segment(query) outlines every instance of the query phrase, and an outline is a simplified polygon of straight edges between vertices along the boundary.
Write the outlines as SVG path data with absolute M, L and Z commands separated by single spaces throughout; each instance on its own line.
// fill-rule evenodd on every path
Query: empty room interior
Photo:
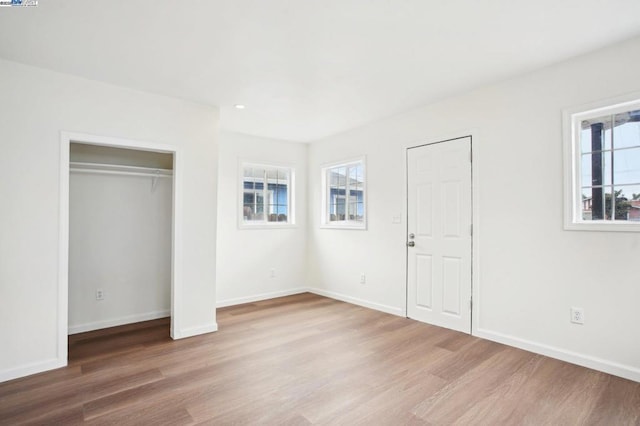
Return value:
M 0 425 L 148 424 L 399 425 L 487 424 L 640 425 L 640 333 L 638 329 L 640 282 L 640 5 L 637 0 L 492 1 L 350 0 L 306 1 L 276 0 L 150 1 L 0 0 L 0 246 Z

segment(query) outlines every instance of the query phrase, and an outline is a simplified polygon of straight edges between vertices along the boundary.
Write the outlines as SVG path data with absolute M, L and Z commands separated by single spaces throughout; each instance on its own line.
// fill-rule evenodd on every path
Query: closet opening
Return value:
M 135 345 L 146 339 L 165 339 L 173 336 L 176 328 L 176 295 L 179 284 L 177 278 L 176 246 L 179 235 L 176 216 L 181 213 L 176 207 L 180 187 L 177 166 L 178 152 L 170 146 L 143 142 L 64 133 L 62 138 L 61 167 L 61 254 L 59 300 L 59 358 L 86 356 L 99 349 L 99 340 L 108 335 L 111 346 L 114 341 L 113 334 L 121 334 L 123 349 L 131 342 L 131 335 L 137 335 Z

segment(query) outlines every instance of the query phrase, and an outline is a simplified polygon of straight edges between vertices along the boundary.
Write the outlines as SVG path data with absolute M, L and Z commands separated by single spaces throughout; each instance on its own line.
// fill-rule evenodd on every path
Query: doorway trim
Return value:
M 471 263 L 471 294 L 472 302 L 470 335 L 478 335 L 480 327 L 480 262 L 480 228 L 479 224 L 480 212 L 479 185 L 480 169 L 478 160 L 478 143 L 479 137 L 477 129 L 445 134 L 438 137 L 429 137 L 430 142 L 417 141 L 404 146 L 404 177 L 405 181 L 404 190 L 404 203 L 403 207 L 405 223 L 404 234 L 405 243 L 409 232 L 408 227 L 408 200 L 409 194 L 408 187 L 409 175 L 408 154 L 410 149 L 454 140 L 469 137 L 471 141 L 471 192 L 472 196 L 471 205 L 472 226 Z M 404 316 L 408 319 L 408 260 L 409 252 L 405 246 L 405 255 Z
M 115 137 L 100 136 L 75 132 L 61 131 L 60 136 L 60 178 L 59 253 L 57 334 L 57 366 L 66 366 L 68 362 L 68 346 L 67 341 L 68 333 L 69 255 L 69 199 L 70 143 L 76 143 L 166 153 L 173 154 L 172 244 L 171 256 L 171 337 L 175 339 L 181 336 L 176 336 L 176 332 L 181 329 L 179 325 L 182 313 L 181 303 L 182 277 L 181 245 L 182 237 L 182 192 L 183 188 L 182 167 L 182 155 L 180 149 L 174 145 L 162 144 L 146 141 L 132 140 Z

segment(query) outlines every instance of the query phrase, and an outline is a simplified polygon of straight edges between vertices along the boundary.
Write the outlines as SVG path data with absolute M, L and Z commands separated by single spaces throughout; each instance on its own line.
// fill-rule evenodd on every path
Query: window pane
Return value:
M 261 197 L 259 195 L 253 188 L 255 183 L 245 181 L 245 189 L 243 193 L 243 216 L 244 220 L 251 221 L 258 219 L 256 216 L 258 204 Z
M 278 173 L 277 169 L 267 169 L 266 171 L 267 179 L 269 183 L 275 183 L 278 177 Z
M 274 199 L 276 204 L 280 204 L 285 205 L 287 204 L 287 189 L 286 185 L 277 185 L 276 188 L 276 194 Z
M 362 164 L 358 164 L 355 168 L 356 170 L 356 174 L 359 184 L 362 184 L 363 180 L 363 166 Z
M 353 165 L 349 167 L 349 178 L 348 182 L 349 190 L 349 207 L 347 216 L 349 221 L 361 221 L 358 212 L 358 201 L 362 201 L 362 184 L 361 180 L 362 172 L 362 167 L 359 163 L 358 165 Z
M 256 211 L 260 213 L 264 212 L 265 203 L 263 190 L 258 192 L 256 192 Z
M 248 204 L 244 204 L 243 207 L 243 216 L 244 220 L 254 220 L 253 215 L 254 212 L 252 203 Z
M 290 169 L 275 167 L 263 167 L 246 165 L 243 170 L 242 216 L 245 221 L 260 222 L 289 222 L 289 178 L 291 174 Z
M 262 220 L 262 215 L 264 206 L 260 202 L 261 197 L 254 197 L 253 201 L 249 203 L 249 195 L 245 193 L 245 202 L 243 205 L 243 218 L 249 221 Z
M 623 189 L 615 187 L 613 193 L 616 195 L 613 197 L 608 197 L 606 201 L 607 215 L 606 219 L 611 219 L 615 216 L 615 220 L 627 220 L 627 214 L 629 209 L 631 205 L 628 200 L 623 193 Z M 613 211 L 611 204 L 613 199 Z
M 362 163 L 358 162 L 343 166 L 334 167 L 325 169 L 327 183 L 325 197 L 326 203 L 325 210 L 327 215 L 325 219 L 327 223 L 336 222 L 364 222 L 364 216 L 363 202 L 364 196 L 363 167 Z
M 595 220 L 607 220 L 611 218 L 611 201 L 612 187 L 597 187 L 593 188 L 582 188 L 582 219 L 586 221 Z
M 614 130 L 614 149 L 633 147 L 640 147 L 640 110 L 636 110 L 614 115 L 616 124 Z
M 593 198 L 591 188 L 583 188 L 582 191 L 582 215 L 581 213 L 582 220 L 593 220 L 592 213 L 592 208 Z
M 284 185 L 285 185 L 288 183 L 289 177 L 289 171 L 285 169 L 279 169 L 278 172 L 278 183 Z
M 612 201 L 613 188 L 611 187 L 604 187 L 604 220 L 611 220 L 612 218 L 612 206 L 611 199 Z
M 595 151 L 607 150 L 611 149 L 611 115 L 601 117 L 582 121 L 581 126 L 581 152 L 584 153 Z
M 350 200 L 349 204 L 348 215 L 349 220 L 355 220 L 356 218 L 356 210 L 357 212 L 356 202 L 351 202 Z
M 347 167 L 337 167 L 328 170 L 327 174 L 329 182 L 329 221 L 341 221 L 345 220 L 347 212 L 346 199 L 347 173 Z
M 356 221 L 362 222 L 364 218 L 364 205 L 362 202 L 358 202 L 356 205 Z
M 333 169 L 329 169 L 327 173 L 328 181 L 329 182 L 329 186 L 333 188 L 338 186 L 338 175 L 337 170 Z
M 581 185 L 584 187 L 588 186 L 609 185 L 611 184 L 611 151 L 607 151 L 590 154 L 582 154 L 582 161 L 581 169 L 582 173 L 582 180 Z
M 346 212 L 346 201 L 344 197 L 341 196 L 336 199 L 336 212 L 338 215 L 340 220 L 344 220 L 344 215 Z
M 614 151 L 614 185 L 629 184 L 640 184 L 640 148 L 633 148 Z
M 352 191 L 356 188 L 357 184 L 357 168 L 352 166 L 348 170 L 348 174 L 347 185 L 349 192 L 350 197 L 352 195 Z
M 344 196 L 339 194 L 336 198 L 335 203 L 335 208 L 334 212 L 336 216 L 335 220 L 345 220 L 346 208 L 346 200 Z
M 616 190 L 622 191 L 620 196 L 625 198 L 630 201 L 640 201 L 640 184 L 635 184 L 637 185 L 632 185 L 616 186 Z
M 578 114 L 587 119 L 579 118 L 577 122 L 572 120 L 572 125 L 579 123 L 578 140 L 573 140 L 574 148 L 580 149 L 579 170 L 572 170 L 579 178 L 579 182 L 573 182 L 574 188 L 580 191 L 582 198 L 580 205 L 580 213 L 573 212 L 573 216 L 579 216 L 585 221 L 616 222 L 633 221 L 640 222 L 640 101 L 634 101 L 632 106 L 620 104 L 598 109 L 598 117 L 589 117 L 587 111 Z M 583 227 L 583 229 L 605 230 L 607 227 Z
M 343 167 L 341 168 L 334 169 L 337 177 L 337 182 L 336 186 L 339 188 L 344 189 L 346 188 L 346 168 Z
M 265 181 L 264 180 L 265 169 L 260 167 L 254 167 L 253 170 L 253 178 L 261 182 Z
M 253 170 L 250 168 L 245 168 L 244 170 L 244 174 L 243 185 L 244 189 L 254 189 L 254 187 Z
M 617 209 L 625 210 L 624 211 L 626 215 L 626 220 L 633 221 L 640 221 L 640 184 L 636 185 L 631 185 L 619 187 L 615 187 L 617 191 L 620 191 L 619 196 L 621 203 L 617 205 Z
M 357 167 L 353 166 L 352 165 L 349 169 L 349 180 L 351 185 L 355 185 L 357 181 Z
M 362 186 L 363 176 L 362 170 L 362 166 L 363 165 L 359 164 L 351 167 L 351 183 L 354 188 Z

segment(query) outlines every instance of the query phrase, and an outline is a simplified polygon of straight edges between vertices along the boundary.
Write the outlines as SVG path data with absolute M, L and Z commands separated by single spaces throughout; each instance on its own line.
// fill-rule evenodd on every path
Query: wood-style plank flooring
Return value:
M 218 310 L 219 332 L 177 341 L 170 340 L 167 319 L 71 336 L 69 346 L 70 361 L 68 367 L 0 384 L 0 425 L 33 424 L 151 425 L 230 424 L 307 425 L 410 425 L 475 424 L 487 425 L 546 424 L 640 425 L 640 384 L 460 333 L 309 294 L 303 294 Z

